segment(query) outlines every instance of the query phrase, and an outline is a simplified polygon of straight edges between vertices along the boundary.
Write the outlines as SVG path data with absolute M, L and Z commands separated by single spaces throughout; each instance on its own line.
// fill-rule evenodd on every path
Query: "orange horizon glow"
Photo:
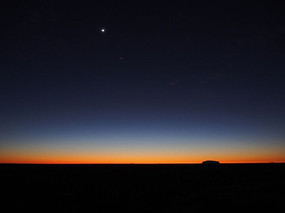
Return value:
M 257 148 L 253 147 L 241 147 L 228 148 L 216 147 L 207 148 L 203 147 L 179 148 L 176 149 L 163 147 L 159 148 L 150 147 L 145 148 L 111 149 L 91 149 L 85 148 L 83 149 L 66 147 L 62 148 L 58 147 L 40 148 L 35 147 L 31 148 L 8 148 L 0 150 L 0 163 L 31 164 L 199 164 L 206 160 L 216 160 L 222 163 L 271 163 L 269 162 L 280 163 L 285 162 L 285 152 L 283 147 L 276 147 L 272 148 L 264 147 Z
M 10 162 L 0 162 L 0 164 L 33 164 L 37 165 L 37 164 L 41 165 L 42 164 L 55 165 L 59 165 L 63 164 L 68 165 L 129 165 L 133 164 L 140 165 L 162 165 L 167 164 L 171 165 L 188 164 L 200 164 L 203 162 L 183 162 L 175 163 L 171 162 L 153 163 L 146 163 L 142 162 L 136 163 L 131 163 L 121 162 L 123 163 L 115 162 L 98 163 L 94 162 L 69 162 L 71 161 L 65 162 L 60 161 L 58 162 L 33 162 L 28 161 L 28 162 L 23 161 L 17 162 L 12 162 L 8 161 Z M 219 162 L 222 164 L 261 164 L 280 163 L 285 163 L 285 161 L 260 161 L 256 162 L 246 161 L 232 161 L 228 162 Z
M 5 164 L 49 164 L 199 164 L 206 160 L 216 160 L 223 164 L 224 163 L 272 163 L 270 162 L 277 163 L 285 163 L 285 158 L 280 156 L 275 158 L 266 157 L 262 158 L 254 157 L 256 158 L 248 158 L 244 157 L 239 159 L 234 157 L 214 158 L 201 157 L 197 158 L 190 158 L 186 159 L 182 157 L 180 158 L 169 158 L 165 157 L 149 158 L 143 158 L 113 157 L 92 158 L 78 158 L 70 156 L 52 157 L 43 157 L 39 158 L 35 156 L 15 157 L 10 157 L 6 156 L 6 158 L 0 157 L 0 163 Z

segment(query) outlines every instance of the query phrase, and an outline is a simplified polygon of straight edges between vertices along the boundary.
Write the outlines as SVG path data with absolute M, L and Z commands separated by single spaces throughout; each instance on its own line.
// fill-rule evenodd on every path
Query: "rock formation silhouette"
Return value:
M 219 161 L 209 160 L 205 160 L 207 161 L 203 161 L 202 164 L 205 165 L 220 165 L 220 162 Z

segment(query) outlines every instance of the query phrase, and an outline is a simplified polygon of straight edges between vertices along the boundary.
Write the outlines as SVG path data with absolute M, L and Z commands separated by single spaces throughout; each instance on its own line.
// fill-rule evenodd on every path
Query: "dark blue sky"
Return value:
M 178 142 L 181 148 L 200 144 L 238 147 L 245 143 L 256 146 L 264 146 L 285 151 L 285 64 L 285 19 L 282 1 L 223 1 L 219 2 L 207 1 L 199 2 L 183 1 L 168 3 L 164 1 L 126 2 L 107 2 L 63 1 L 58 2 L 40 1 L 4 1 L 1 6 L 0 65 L 0 101 L 0 147 L 7 149 L 39 144 L 60 141 L 68 146 L 70 140 L 84 141 L 87 147 L 92 145 L 103 146 L 108 141 L 123 149 L 133 143 L 151 147 L 155 144 L 161 147 Z

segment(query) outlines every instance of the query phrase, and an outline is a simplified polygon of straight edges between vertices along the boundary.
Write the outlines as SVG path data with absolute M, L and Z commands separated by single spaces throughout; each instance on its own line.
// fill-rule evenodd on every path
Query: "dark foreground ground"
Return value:
M 285 212 L 285 164 L 223 164 L 216 166 L 194 165 L 21 165 L 4 165 L 0 165 L 1 194 L 5 196 L 1 201 L 1 209 L 9 207 L 5 212 L 147 212 L 199 212 L 203 210 L 222 212 L 255 212 L 267 210 L 274 212 Z

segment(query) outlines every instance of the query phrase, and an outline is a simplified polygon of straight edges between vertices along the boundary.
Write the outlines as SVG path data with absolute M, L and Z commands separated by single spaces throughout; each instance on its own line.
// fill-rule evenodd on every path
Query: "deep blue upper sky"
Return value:
M 282 1 L 225 1 L 217 3 L 213 1 L 193 2 L 188 1 L 167 3 L 162 1 L 127 2 L 123 1 L 99 3 L 80 1 L 51 2 L 47 1 L 6 1 L 1 5 L 0 64 L 0 88 L 1 141 L 18 138 L 32 138 L 49 137 L 56 138 L 97 137 L 125 135 L 122 140 L 128 135 L 142 135 L 147 138 L 165 137 L 174 138 L 204 137 L 233 139 L 237 137 L 244 138 L 254 138 L 254 143 L 263 137 L 284 144 L 285 114 L 285 19 Z M 100 29 L 105 28 L 104 34 Z

